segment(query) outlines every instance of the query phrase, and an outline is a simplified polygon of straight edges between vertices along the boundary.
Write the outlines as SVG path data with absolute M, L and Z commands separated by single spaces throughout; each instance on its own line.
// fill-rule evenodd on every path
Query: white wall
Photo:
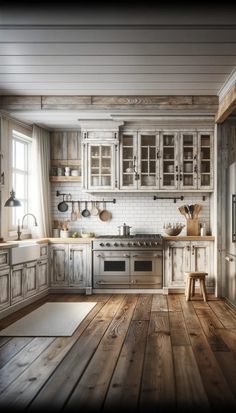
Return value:
M 109 200 L 116 199 L 116 204 L 107 204 L 107 208 L 112 214 L 112 219 L 107 222 L 101 222 L 98 217 L 83 218 L 70 224 L 70 231 L 80 231 L 82 227 L 86 231 L 93 232 L 97 235 L 101 235 L 108 234 L 113 235 L 118 234 L 118 226 L 124 223 L 132 227 L 131 233 L 160 233 L 164 234 L 163 224 L 169 222 L 181 222 L 186 224 L 186 219 L 178 212 L 178 207 L 185 204 L 193 204 L 197 203 L 202 204 L 203 208 L 198 221 L 206 223 L 207 231 L 211 231 L 210 226 L 210 208 L 209 195 L 206 195 L 206 199 L 204 202 L 201 195 L 192 193 L 184 196 L 184 201 L 179 200 L 175 203 L 171 199 L 153 201 L 153 193 L 144 194 L 142 193 L 107 193 L 91 194 L 82 192 L 80 184 L 76 183 L 53 183 L 51 186 L 51 206 L 52 220 L 65 220 L 70 219 L 71 211 L 71 204 L 69 204 L 69 210 L 65 213 L 58 212 L 57 204 L 62 200 L 62 196 L 56 197 L 56 189 L 63 193 L 71 193 L 73 200 L 90 200 L 101 199 Z M 182 230 L 181 235 L 186 235 L 186 227 Z M 168 193 L 162 194 L 155 195 L 167 197 Z M 171 193 L 169 197 L 175 197 Z M 87 208 L 91 208 L 90 202 Z M 98 206 L 102 208 L 102 202 Z M 177 193 L 177 198 L 181 195 Z M 82 208 L 85 207 L 83 202 Z

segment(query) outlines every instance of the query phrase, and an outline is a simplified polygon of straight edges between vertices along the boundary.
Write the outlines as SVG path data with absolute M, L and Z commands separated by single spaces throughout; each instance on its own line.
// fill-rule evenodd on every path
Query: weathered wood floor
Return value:
M 213 297 L 206 303 L 196 297 L 192 302 L 186 302 L 183 295 L 95 295 L 91 296 L 58 294 L 49 296 L 17 312 L 0 321 L 0 328 L 4 328 L 12 322 L 33 310 L 46 301 L 97 301 L 97 304 L 71 337 L 34 337 L 0 338 L 0 407 L 4 412 L 26 410 L 31 412 L 48 408 L 52 411 L 113 411 L 126 412 L 139 411 L 143 412 L 182 411 L 219 411 L 223 412 L 236 411 L 236 312 L 224 304 L 224 302 Z

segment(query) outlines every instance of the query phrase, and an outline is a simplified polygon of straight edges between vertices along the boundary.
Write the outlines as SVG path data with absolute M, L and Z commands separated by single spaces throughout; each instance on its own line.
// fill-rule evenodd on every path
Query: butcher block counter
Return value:
M 216 237 L 208 235 L 206 236 L 163 236 L 163 239 L 167 241 L 214 241 Z

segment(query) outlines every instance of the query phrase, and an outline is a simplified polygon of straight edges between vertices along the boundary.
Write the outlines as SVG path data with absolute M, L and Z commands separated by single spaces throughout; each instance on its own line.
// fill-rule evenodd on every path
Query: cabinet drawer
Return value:
M 0 253 L 0 268 L 5 267 L 3 266 L 8 266 L 9 264 L 9 251 L 8 249 L 6 250 L 1 250 Z

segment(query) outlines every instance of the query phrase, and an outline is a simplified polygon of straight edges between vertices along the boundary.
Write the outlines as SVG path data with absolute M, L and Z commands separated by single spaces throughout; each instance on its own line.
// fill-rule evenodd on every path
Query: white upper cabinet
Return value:
M 118 146 L 119 142 L 118 137 L 118 130 L 107 130 L 91 131 L 87 130 L 82 132 L 83 141 L 82 156 L 83 167 L 82 178 L 83 188 L 92 191 L 100 191 L 98 190 L 106 191 L 118 189 Z
M 83 188 L 89 191 L 147 191 L 213 191 L 213 131 L 208 129 L 178 129 L 158 130 L 130 129 L 123 127 L 120 131 L 118 126 L 112 129 L 82 129 L 82 161 L 83 165 L 82 176 Z

